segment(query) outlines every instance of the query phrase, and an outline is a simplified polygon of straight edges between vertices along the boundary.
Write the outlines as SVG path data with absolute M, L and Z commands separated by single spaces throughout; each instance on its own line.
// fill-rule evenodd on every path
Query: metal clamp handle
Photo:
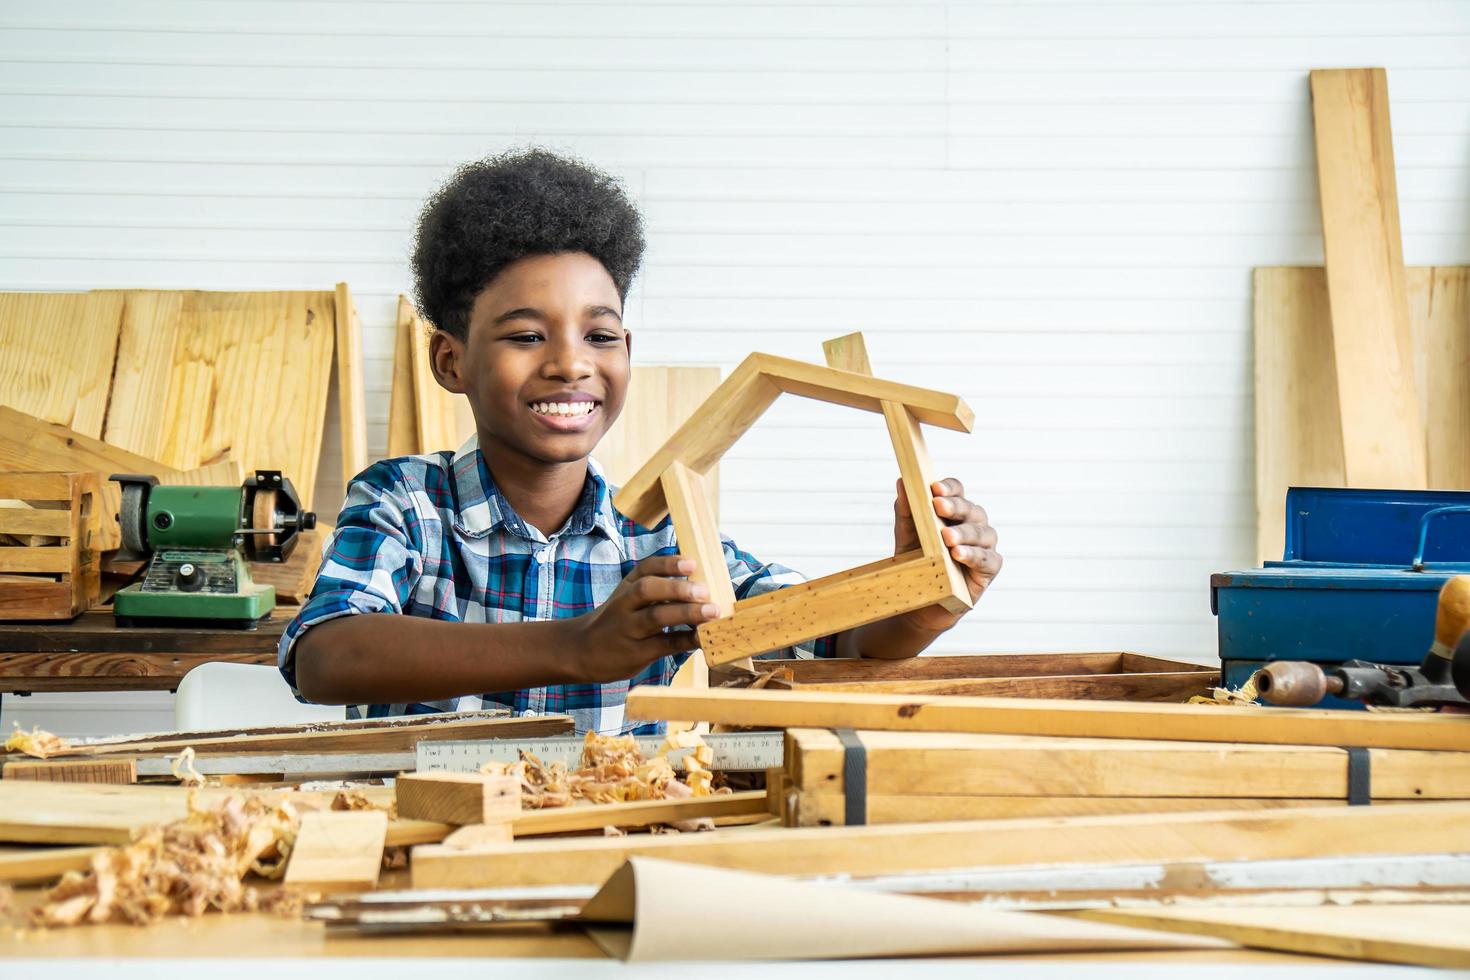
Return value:
M 1418 545 L 1413 559 L 1412 570 L 1417 571 L 1424 571 L 1423 557 L 1426 546 L 1429 523 L 1434 517 L 1451 513 L 1470 513 L 1470 505 L 1452 505 L 1430 509 L 1421 516 L 1419 532 Z

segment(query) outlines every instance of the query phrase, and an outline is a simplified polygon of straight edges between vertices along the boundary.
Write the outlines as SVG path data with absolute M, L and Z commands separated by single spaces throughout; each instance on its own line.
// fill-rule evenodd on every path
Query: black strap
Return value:
M 832 730 L 844 747 L 843 768 L 843 780 L 845 803 L 845 824 L 850 826 L 867 824 L 867 768 L 866 749 L 857 732 L 852 729 L 839 728 Z
M 1368 749 L 1361 747 L 1345 747 L 1348 764 L 1348 789 L 1347 800 L 1348 804 L 1354 806 L 1371 804 L 1371 757 Z

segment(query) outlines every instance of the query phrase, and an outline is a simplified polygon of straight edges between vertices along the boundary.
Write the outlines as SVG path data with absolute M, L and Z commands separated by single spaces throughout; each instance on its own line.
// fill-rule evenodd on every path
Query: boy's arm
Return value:
M 418 702 L 443 700 L 468 694 L 560 684 L 589 684 L 628 679 L 662 656 L 684 652 L 698 645 L 694 630 L 663 631 L 666 626 L 693 625 L 716 618 L 717 608 L 704 602 L 708 590 L 683 578 L 694 570 L 694 561 L 673 554 L 643 559 L 604 603 L 589 613 L 570 619 L 496 624 L 470 624 L 400 615 L 350 615 L 326 621 L 306 631 L 296 644 L 296 683 L 303 696 L 320 703 Z

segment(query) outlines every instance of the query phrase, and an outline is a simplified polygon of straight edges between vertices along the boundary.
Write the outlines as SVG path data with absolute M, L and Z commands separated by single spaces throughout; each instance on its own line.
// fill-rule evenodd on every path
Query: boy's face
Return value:
M 467 394 L 484 449 L 513 453 L 546 464 L 573 462 L 588 456 L 621 411 L 630 373 L 630 335 L 621 324 L 622 303 L 614 281 L 599 261 L 584 252 L 526 257 L 503 269 L 476 298 L 464 343 L 438 330 L 431 340 L 431 356 L 438 381 L 449 390 Z

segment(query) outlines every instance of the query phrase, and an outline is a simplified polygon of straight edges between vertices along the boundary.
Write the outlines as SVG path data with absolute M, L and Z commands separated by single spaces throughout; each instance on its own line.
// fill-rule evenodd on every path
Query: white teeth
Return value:
M 533 403 L 531 407 L 539 414 L 569 417 L 587 415 L 596 407 L 596 402 L 576 402 L 574 403 Z

